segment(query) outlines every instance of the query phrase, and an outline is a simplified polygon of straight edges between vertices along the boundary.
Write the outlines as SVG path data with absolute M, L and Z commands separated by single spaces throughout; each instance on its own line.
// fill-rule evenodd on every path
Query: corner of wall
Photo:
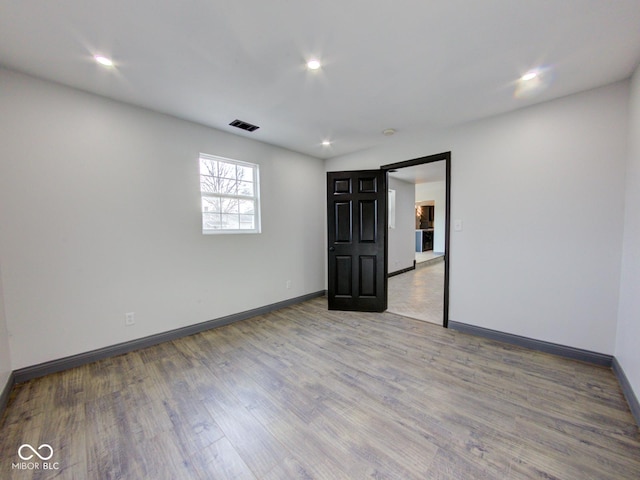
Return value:
M 2 267 L 0 262 L 0 411 L 1 411 L 11 386 L 12 371 L 11 364 L 10 345 L 6 320 L 4 296 L 2 277 Z
M 615 348 L 615 356 L 619 372 L 623 372 L 622 381 L 624 392 L 630 406 L 640 425 L 640 408 L 637 401 L 640 396 L 640 350 L 639 346 L 640 330 L 640 299 L 637 295 L 637 286 L 640 282 L 640 64 L 636 70 L 630 83 L 628 147 L 625 183 L 624 226 L 620 280 L 620 287 Z

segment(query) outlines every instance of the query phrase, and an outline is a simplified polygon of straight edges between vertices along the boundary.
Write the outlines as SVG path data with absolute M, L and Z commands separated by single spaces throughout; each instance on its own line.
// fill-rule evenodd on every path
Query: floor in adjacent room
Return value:
M 318 298 L 282 310 L 15 385 L 0 425 L 0 479 L 250 479 L 270 480 L 293 479 L 430 479 L 517 480 L 521 479 L 604 480 L 640 478 L 640 435 L 613 372 L 609 369 L 468 335 L 391 313 L 328 312 L 326 298 Z M 56 471 L 13 469 L 19 447 L 23 444 L 51 446 Z
M 443 321 L 444 277 L 444 257 L 434 255 L 430 252 L 421 252 L 425 254 L 432 254 L 416 265 L 416 269 L 397 275 L 388 278 L 388 311 L 416 319 L 442 325 Z
M 418 265 L 427 261 L 435 259 L 435 258 L 444 257 L 444 253 L 438 252 L 434 252 L 432 249 L 427 251 L 419 252 L 415 252 L 415 256 L 416 264 Z

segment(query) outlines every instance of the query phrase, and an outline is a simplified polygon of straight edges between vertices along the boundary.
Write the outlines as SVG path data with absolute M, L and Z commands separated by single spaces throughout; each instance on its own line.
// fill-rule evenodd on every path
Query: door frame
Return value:
M 444 284 L 443 311 L 443 327 L 448 329 L 449 315 L 449 281 L 450 245 L 451 215 L 450 216 L 451 204 L 451 151 L 441 153 L 417 158 L 405 161 L 384 165 L 380 167 L 388 175 L 389 171 L 419 165 L 441 161 L 445 161 L 445 170 L 446 174 L 445 183 L 445 196 L 446 200 L 445 213 L 445 227 Z M 388 229 L 385 229 L 385 243 L 388 244 Z

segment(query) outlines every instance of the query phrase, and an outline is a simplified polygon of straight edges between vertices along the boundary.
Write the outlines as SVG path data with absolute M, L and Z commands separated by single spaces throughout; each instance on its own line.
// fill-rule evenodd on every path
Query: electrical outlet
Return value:
M 125 326 L 131 326 L 135 324 L 135 316 L 134 312 L 130 312 L 125 314 Z
M 291 287 L 291 280 L 287 280 L 285 285 L 286 287 L 286 289 L 290 289 Z

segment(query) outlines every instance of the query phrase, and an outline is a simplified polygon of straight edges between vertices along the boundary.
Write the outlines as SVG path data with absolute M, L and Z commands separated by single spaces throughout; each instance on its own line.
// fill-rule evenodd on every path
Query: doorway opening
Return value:
M 387 256 L 389 311 L 448 327 L 449 294 L 450 218 L 451 152 L 442 153 L 381 166 L 388 174 L 388 188 L 392 190 L 393 202 L 389 202 L 389 217 L 393 219 L 386 230 L 388 251 Z

